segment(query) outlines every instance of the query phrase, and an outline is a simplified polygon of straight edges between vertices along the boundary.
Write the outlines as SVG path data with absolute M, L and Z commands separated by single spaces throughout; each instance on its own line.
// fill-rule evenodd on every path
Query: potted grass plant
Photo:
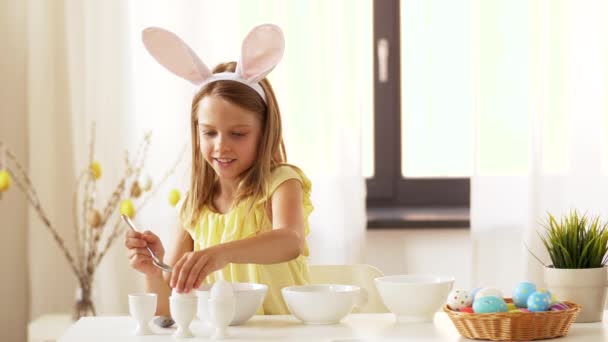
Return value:
M 599 216 L 591 217 L 580 215 L 575 210 L 564 216 L 558 221 L 553 215 L 549 214 L 545 227 L 545 233 L 539 235 L 551 259 L 552 265 L 546 266 L 544 276 L 545 284 L 548 290 L 560 300 L 568 300 L 582 305 L 582 311 L 578 316 L 576 322 L 597 322 L 602 320 L 608 284 L 608 223 L 603 222 Z

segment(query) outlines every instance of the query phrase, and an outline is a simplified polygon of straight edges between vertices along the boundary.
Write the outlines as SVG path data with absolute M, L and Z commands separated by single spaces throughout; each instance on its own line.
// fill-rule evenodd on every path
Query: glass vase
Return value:
M 80 319 L 81 317 L 94 316 L 96 315 L 95 307 L 92 298 L 92 288 L 91 283 L 80 283 L 76 290 L 76 298 L 74 310 L 73 315 L 73 319 L 76 321 Z

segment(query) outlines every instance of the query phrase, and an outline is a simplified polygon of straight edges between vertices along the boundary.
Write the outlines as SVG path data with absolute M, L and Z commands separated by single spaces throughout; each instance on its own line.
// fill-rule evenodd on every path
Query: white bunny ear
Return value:
M 243 42 L 240 59 L 237 65 L 236 74 L 249 82 L 256 83 L 263 79 L 279 62 L 283 56 L 285 43 L 282 31 L 278 26 L 271 24 L 263 24 L 252 29 Z
M 213 74 L 210 71 L 207 67 L 186 43 L 173 33 L 164 29 L 155 27 L 148 27 L 142 33 L 142 40 L 147 50 L 156 60 L 160 64 L 176 75 L 181 77 L 197 85 L 199 85 Z

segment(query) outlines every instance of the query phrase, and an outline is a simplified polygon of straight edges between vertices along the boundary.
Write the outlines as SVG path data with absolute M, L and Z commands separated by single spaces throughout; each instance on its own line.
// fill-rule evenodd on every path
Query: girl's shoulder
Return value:
M 270 191 L 266 200 L 270 199 L 277 188 L 286 181 L 292 179 L 298 180 L 302 185 L 302 204 L 304 209 L 305 217 L 307 217 L 313 211 L 314 207 L 311 201 L 311 195 L 312 185 L 310 180 L 301 169 L 294 165 L 288 164 L 282 164 L 272 169 L 271 174 Z
M 286 181 L 291 179 L 295 179 L 299 181 L 302 185 L 303 189 L 305 193 L 310 193 L 312 184 L 310 180 L 301 169 L 294 165 L 288 164 L 281 164 L 276 167 L 271 171 L 270 190 L 271 196 L 280 185 Z

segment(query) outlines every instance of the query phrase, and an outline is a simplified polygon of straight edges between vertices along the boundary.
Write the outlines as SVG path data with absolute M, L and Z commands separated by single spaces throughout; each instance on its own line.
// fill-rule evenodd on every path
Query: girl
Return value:
M 309 229 L 307 219 L 313 208 L 310 199 L 311 184 L 307 177 L 296 167 L 287 164 L 281 129 L 280 113 L 272 87 L 265 77 L 281 59 L 284 48 L 283 34 L 275 25 L 262 25 L 253 29 L 244 41 L 239 61 L 219 65 L 211 72 L 185 43 L 172 33 L 158 28 L 147 28 L 143 34 L 144 44 L 155 59 L 172 72 L 200 86 L 193 100 L 191 113 L 192 169 L 190 188 L 180 211 L 180 220 L 183 228 L 179 228 L 168 263 L 174 266 L 171 274 L 164 273 L 154 266 L 145 247 L 150 247 L 159 258 L 164 257 L 165 251 L 159 238 L 150 232 L 139 233 L 127 230 L 125 241 L 131 266 L 146 275 L 147 290 L 158 294 L 157 315 L 169 316 L 168 298 L 173 287 L 177 292 L 188 292 L 204 283 L 212 283 L 219 279 L 235 282 L 251 282 L 267 284 L 269 289 L 259 314 L 288 314 L 280 292 L 282 287 L 309 283 L 307 259 L 308 253 L 306 239 Z

